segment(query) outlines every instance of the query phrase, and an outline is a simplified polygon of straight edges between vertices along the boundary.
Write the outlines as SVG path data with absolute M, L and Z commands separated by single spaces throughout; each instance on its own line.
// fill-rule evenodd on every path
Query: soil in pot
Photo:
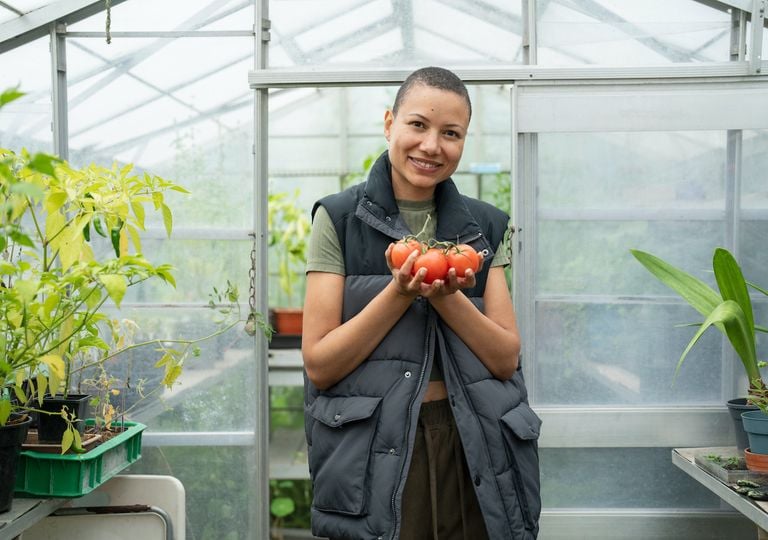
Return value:
M 17 472 L 18 459 L 22 444 L 26 438 L 31 419 L 28 415 L 17 415 L 12 417 L 5 426 L 0 426 L 0 513 L 5 512 L 11 509 Z
M 80 420 L 75 423 L 75 427 L 82 435 L 85 427 L 84 421 L 88 415 L 88 409 L 89 401 L 91 396 L 84 394 L 71 394 L 66 397 L 60 396 L 46 396 L 44 399 L 40 409 L 44 411 L 48 411 L 55 414 L 50 414 L 40 413 L 38 421 L 38 440 L 43 443 L 60 443 L 64 432 L 67 426 L 63 418 L 57 413 L 61 412 L 63 406 L 67 407 L 69 411 L 75 411 L 76 418 Z

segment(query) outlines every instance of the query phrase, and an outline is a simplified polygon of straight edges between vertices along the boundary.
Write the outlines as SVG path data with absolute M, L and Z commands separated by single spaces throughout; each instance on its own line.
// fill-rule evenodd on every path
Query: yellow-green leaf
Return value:
M 36 377 L 37 381 L 37 397 L 39 405 L 42 406 L 43 401 L 47 388 L 48 384 L 48 380 L 42 373 L 38 373 Z
M 50 316 L 54 309 L 58 306 L 60 299 L 60 295 L 57 293 L 51 293 L 46 298 L 43 305 L 44 313 L 46 316 Z
M 162 383 L 164 385 L 168 388 L 171 388 L 182 372 L 182 368 L 181 365 L 170 365 L 166 367 L 165 374 Z
M 74 429 L 73 432 L 73 438 L 72 449 L 77 453 L 81 453 L 85 452 L 82 443 L 81 436 L 78 430 Z
M 18 293 L 20 299 L 24 304 L 28 304 L 33 301 L 38 291 L 39 286 L 39 282 L 31 280 L 17 280 L 12 288 Z
M 27 399 L 26 393 L 25 393 L 22 385 L 18 384 L 18 376 L 17 379 L 17 384 L 13 385 L 13 389 L 17 399 L 22 403 L 26 403 Z
M 166 204 L 162 204 L 162 210 L 163 220 L 167 235 L 170 238 L 172 231 L 172 226 L 173 222 L 172 213 L 170 209 Z
M 131 205 L 133 212 L 136 218 L 137 224 L 141 230 L 145 230 L 145 212 L 143 206 L 141 202 L 133 201 Z
M 170 354 L 166 353 L 161 356 L 161 358 L 155 363 L 154 367 L 158 368 L 161 367 L 169 362 L 172 358 Z
M 39 362 L 48 367 L 49 385 L 54 392 L 59 386 L 52 383 L 53 380 L 63 380 L 65 376 L 66 366 L 61 356 L 57 354 L 49 354 L 39 357 Z
M 57 243 L 62 241 L 60 236 L 66 225 L 66 219 L 64 215 L 57 211 L 54 211 L 47 214 L 45 225 L 45 234 L 46 240 L 50 242 L 55 246 Z
M 163 194 L 164 193 L 158 192 L 153 192 L 152 194 L 152 198 L 155 209 L 159 209 L 163 204 L 164 199 Z
M 10 415 L 11 411 L 11 407 L 10 400 L 4 399 L 0 399 L 0 425 L 5 425 Z
M 73 428 L 67 428 L 64 432 L 62 436 L 61 449 L 61 454 L 65 454 L 72 446 L 74 441 Z
M 127 281 L 125 277 L 121 275 L 111 274 L 100 274 L 99 279 L 104 286 L 109 296 L 113 301 L 119 307 L 122 300 L 127 290 Z
M 135 226 L 129 225 L 128 227 L 128 231 L 136 253 L 141 253 L 141 239 L 138 231 Z
M 50 214 L 56 212 L 64 205 L 67 200 L 67 196 L 66 192 L 52 189 L 48 194 L 45 200 L 44 205 L 45 211 Z

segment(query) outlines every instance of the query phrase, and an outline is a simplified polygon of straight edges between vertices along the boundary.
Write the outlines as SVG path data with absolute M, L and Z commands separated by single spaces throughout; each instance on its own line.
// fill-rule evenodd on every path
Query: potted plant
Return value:
M 756 344 L 756 331 L 768 332 L 766 328 L 755 323 L 748 287 L 767 295 L 768 291 L 746 280 L 734 256 L 726 249 L 719 247 L 714 250 L 712 265 L 719 292 L 714 290 L 701 280 L 651 254 L 637 250 L 630 250 L 634 257 L 659 280 L 672 289 L 705 318 L 677 362 L 676 375 L 687 355 L 698 340 L 711 327 L 715 327 L 726 336 L 743 366 L 748 380 L 747 397 L 729 400 L 728 405 L 736 427 L 737 445 L 740 450 L 746 449 L 747 441 L 741 422 L 741 414 L 745 408 L 757 409 L 756 405 L 750 403 L 753 397 L 765 395 L 766 387 L 760 372 L 763 363 L 758 360 Z
M 17 473 L 17 467 L 22 444 L 26 438 L 31 418 L 27 415 L 14 415 L 7 420 L 5 425 L 0 425 L 0 513 L 10 510 L 12 504 Z
M 298 204 L 298 189 L 293 192 L 280 192 L 270 193 L 268 200 L 268 224 L 269 234 L 268 249 L 270 257 L 277 268 L 279 283 L 279 289 L 283 294 L 285 299 L 278 305 L 272 306 L 273 325 L 278 334 L 296 335 L 301 334 L 301 323 L 303 314 L 300 282 L 306 260 L 306 252 L 311 226 L 307 214 Z

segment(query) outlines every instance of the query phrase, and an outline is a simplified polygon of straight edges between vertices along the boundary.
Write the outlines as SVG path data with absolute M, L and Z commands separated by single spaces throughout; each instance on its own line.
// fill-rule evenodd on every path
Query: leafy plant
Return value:
M 268 199 L 268 221 L 269 237 L 268 246 L 273 256 L 277 258 L 279 281 L 280 288 L 286 295 L 291 306 L 298 306 L 300 299 L 300 292 L 296 286 L 298 280 L 303 274 L 303 266 L 306 261 L 306 249 L 311 226 L 307 213 L 298 204 L 298 189 L 291 193 L 285 192 L 270 193 Z
M 183 187 L 155 175 L 134 173 L 132 165 L 106 168 L 94 164 L 77 170 L 55 156 L 0 149 L 0 426 L 8 422 L 12 412 L 34 411 L 47 394 L 66 394 L 73 389 L 73 375 L 99 367 L 136 348 L 152 346 L 157 357 L 155 367 L 163 374 L 159 389 L 173 386 L 182 372 L 185 359 L 199 354 L 198 343 L 222 334 L 240 322 L 237 289 L 229 283 L 224 291 L 213 290 L 210 306 L 222 314 L 215 333 L 195 339 L 156 339 L 134 344 L 132 337 L 135 322 L 111 320 L 104 312 L 110 302 L 119 308 L 128 289 L 155 278 L 175 287 L 174 269 L 170 265 L 150 263 L 141 253 L 141 237 L 149 210 L 159 214 L 168 236 L 172 233 L 173 217 L 165 198 L 169 192 L 188 193 Z M 103 368 L 95 385 L 101 388 L 99 416 L 104 425 L 109 425 L 116 414 L 109 397 L 114 397 L 116 378 Z M 81 446 L 75 426 L 80 420 L 64 408 L 59 414 L 67 425 L 61 451 Z M 1 93 L 0 107 L 24 94 L 14 89 Z M 251 312 L 248 321 L 266 331 L 263 317 Z
M 766 328 L 755 323 L 748 287 L 767 295 L 768 291 L 746 280 L 736 260 L 728 250 L 718 247 L 714 252 L 712 265 L 719 292 L 715 290 L 699 279 L 651 254 L 637 250 L 630 250 L 634 257 L 650 272 L 663 283 L 672 289 L 706 319 L 701 323 L 695 323 L 698 329 L 678 360 L 676 375 L 689 352 L 705 331 L 714 326 L 727 337 L 743 366 L 749 382 L 748 393 L 751 401 L 765 395 L 766 388 L 760 372 L 763 363 L 758 360 L 756 348 L 756 331 L 768 332 Z
M 718 454 L 706 454 L 706 459 L 722 467 L 727 470 L 737 470 L 743 468 L 740 458 L 736 456 L 731 456 L 726 458 Z

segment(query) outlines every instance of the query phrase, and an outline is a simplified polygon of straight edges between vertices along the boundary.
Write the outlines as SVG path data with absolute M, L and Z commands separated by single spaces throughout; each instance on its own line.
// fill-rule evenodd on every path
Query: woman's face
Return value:
M 392 166 L 392 180 L 395 198 L 405 200 L 427 200 L 432 198 L 436 185 L 451 176 L 457 168 L 461 157 L 469 123 L 469 108 L 463 97 L 453 92 L 441 90 L 418 83 L 408 91 L 401 103 L 396 117 L 389 109 L 385 114 L 384 125 L 385 136 L 389 144 L 389 156 Z

